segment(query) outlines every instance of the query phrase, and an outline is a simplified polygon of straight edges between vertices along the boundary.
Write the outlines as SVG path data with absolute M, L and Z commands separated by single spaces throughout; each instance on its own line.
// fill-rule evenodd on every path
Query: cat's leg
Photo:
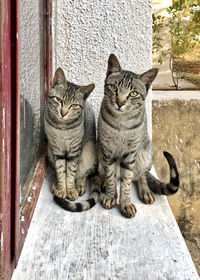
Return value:
M 76 188 L 75 187 L 75 180 L 78 164 L 80 156 L 80 154 L 72 155 L 69 153 L 68 152 L 67 158 L 66 175 L 67 173 L 66 180 L 66 198 L 73 201 L 77 199 L 78 197 L 78 192 Z
M 131 201 L 131 190 L 133 178 L 133 170 L 135 162 L 135 152 L 133 153 L 129 153 L 129 155 L 122 160 L 120 164 L 121 170 L 121 176 L 120 195 L 120 210 L 123 216 L 127 217 L 128 218 L 134 217 L 137 211 L 134 205 Z
M 116 177 L 116 160 L 110 157 L 110 159 L 105 159 L 101 161 L 101 165 L 103 170 L 104 170 L 104 179 L 102 187 L 104 193 L 101 194 L 101 201 L 104 208 L 109 209 L 115 206 L 116 204 L 117 195 L 116 186 L 117 182 Z
M 62 152 L 55 147 L 54 146 L 54 150 L 49 142 L 48 145 L 48 158 L 51 164 L 54 168 L 56 172 L 56 182 L 53 183 L 51 187 L 51 192 L 55 195 L 61 198 L 65 198 L 66 196 L 66 190 L 65 183 L 66 185 L 65 178 L 66 161 L 66 157 L 64 152 Z
M 66 198 L 66 180 L 65 182 L 66 177 L 65 173 L 66 167 L 66 163 L 65 154 L 57 154 L 55 155 L 54 156 L 54 166 L 56 171 L 56 175 L 57 179 L 56 183 L 53 184 L 51 190 L 53 194 L 61 198 Z
M 101 199 L 103 207 L 107 209 L 110 209 L 116 205 L 117 194 L 116 189 L 116 176 L 115 167 L 115 163 L 112 163 L 114 164 L 104 166 L 105 170 L 105 179 L 102 186 L 104 193 L 101 194 Z
M 94 140 L 90 139 L 92 140 L 88 140 L 84 145 L 82 149 L 76 175 L 76 188 L 78 192 L 79 195 L 81 196 L 85 193 L 86 189 L 86 184 L 87 176 L 94 172 L 96 170 L 97 166 L 97 161 L 96 146 Z
M 153 194 L 150 190 L 148 186 L 146 178 L 146 174 L 151 168 L 153 160 L 153 153 L 152 146 L 150 141 L 148 141 L 147 143 L 146 141 L 145 147 L 141 148 L 138 152 L 137 155 L 135 168 L 134 170 L 137 175 L 137 186 L 139 198 L 146 204 L 150 204 L 154 203 L 155 200 Z
M 145 173 L 143 173 L 139 178 L 138 183 L 137 181 L 138 194 L 140 199 L 146 204 L 153 204 L 155 200 L 155 199 L 152 192 L 150 190 L 147 184 L 146 177 Z

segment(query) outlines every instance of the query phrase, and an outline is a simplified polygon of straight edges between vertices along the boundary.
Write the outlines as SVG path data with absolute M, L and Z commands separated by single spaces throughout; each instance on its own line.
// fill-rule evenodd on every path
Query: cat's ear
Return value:
M 122 71 L 121 67 L 117 58 L 114 54 L 110 54 L 108 61 L 108 65 L 106 77 L 108 77 L 111 73 L 118 72 L 122 72 Z
M 147 91 L 150 87 L 152 83 L 156 77 L 158 72 L 158 68 L 154 68 L 149 70 L 148 71 L 143 73 L 143 74 L 140 75 L 140 78 L 145 85 L 146 85 L 146 87 Z
M 65 75 L 63 70 L 61 69 L 63 68 L 58 68 L 55 73 L 52 85 L 52 87 L 55 87 L 57 85 L 64 84 L 66 80 L 65 79 Z
M 89 97 L 90 93 L 94 90 L 95 86 L 95 84 L 90 84 L 86 86 L 81 86 L 80 89 L 81 91 L 84 95 L 84 100 L 85 100 Z

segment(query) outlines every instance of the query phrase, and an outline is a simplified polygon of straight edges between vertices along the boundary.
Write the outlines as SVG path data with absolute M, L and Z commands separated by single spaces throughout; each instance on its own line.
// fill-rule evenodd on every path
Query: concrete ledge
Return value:
M 22 280 L 26 279 L 39 280 L 62 280 L 66 279 L 75 280 L 106 280 L 110 279 L 115 280 L 165 280 L 195 280 L 199 279 L 196 270 L 165 196 L 157 196 L 154 205 L 144 205 L 138 198 L 133 188 L 132 199 L 137 209 L 137 215 L 132 219 L 127 219 L 121 216 L 117 208 L 110 210 L 105 210 L 99 204 L 89 211 L 80 213 L 73 213 L 65 211 L 55 204 L 49 189 L 51 182 L 55 179 L 53 174 L 49 170 L 46 176 L 25 244 L 17 268 L 14 273 L 12 280 Z
M 165 90 L 159 91 L 161 90 L 157 91 L 153 90 L 152 95 L 152 99 L 155 100 L 169 100 L 178 99 L 185 100 L 200 99 L 200 90 L 182 91 L 184 90 L 178 91 L 180 90 L 172 91 Z

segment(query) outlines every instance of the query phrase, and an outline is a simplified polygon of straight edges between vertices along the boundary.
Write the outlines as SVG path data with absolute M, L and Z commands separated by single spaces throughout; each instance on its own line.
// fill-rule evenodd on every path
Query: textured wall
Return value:
M 20 46 L 20 64 L 19 68 L 20 72 L 20 93 L 30 104 L 35 115 L 35 129 L 37 130 L 39 129 L 40 107 L 40 31 L 39 8 L 39 1 L 31 0 L 28 1 L 24 0 L 20 0 L 20 13 L 19 24 Z
M 68 79 L 76 83 L 85 84 L 93 82 L 97 85 L 90 99 L 98 113 L 103 94 L 103 86 L 107 65 L 108 58 L 111 52 L 117 55 L 121 63 L 122 68 L 140 73 L 147 70 L 151 67 L 152 58 L 151 53 L 152 38 L 151 29 L 151 0 L 90 0 L 82 0 L 78 1 L 72 0 L 53 0 L 53 35 L 54 57 L 54 70 L 58 67 L 63 67 Z M 149 97 L 148 102 L 148 115 L 151 116 L 151 103 Z M 151 122 L 149 117 L 149 127 L 151 130 Z

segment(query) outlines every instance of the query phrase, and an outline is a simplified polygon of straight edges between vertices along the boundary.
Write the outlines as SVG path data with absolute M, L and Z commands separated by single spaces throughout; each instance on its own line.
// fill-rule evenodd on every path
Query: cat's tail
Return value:
M 150 189 L 155 193 L 159 194 L 170 195 L 174 194 L 178 191 L 179 187 L 179 176 L 177 168 L 175 161 L 173 157 L 170 153 L 166 152 L 163 152 L 164 155 L 168 162 L 170 170 L 170 182 L 168 183 L 164 183 L 155 178 L 149 171 L 146 175 L 147 183 Z
M 89 198 L 87 200 L 78 202 L 72 202 L 68 200 L 61 198 L 58 197 L 54 195 L 54 200 L 64 209 L 68 211 L 75 212 L 82 212 L 90 209 L 94 206 L 96 205 L 96 204 L 99 200 L 101 185 L 101 183 L 99 177 L 97 173 L 90 175 L 89 179 L 91 186 L 91 194 Z

